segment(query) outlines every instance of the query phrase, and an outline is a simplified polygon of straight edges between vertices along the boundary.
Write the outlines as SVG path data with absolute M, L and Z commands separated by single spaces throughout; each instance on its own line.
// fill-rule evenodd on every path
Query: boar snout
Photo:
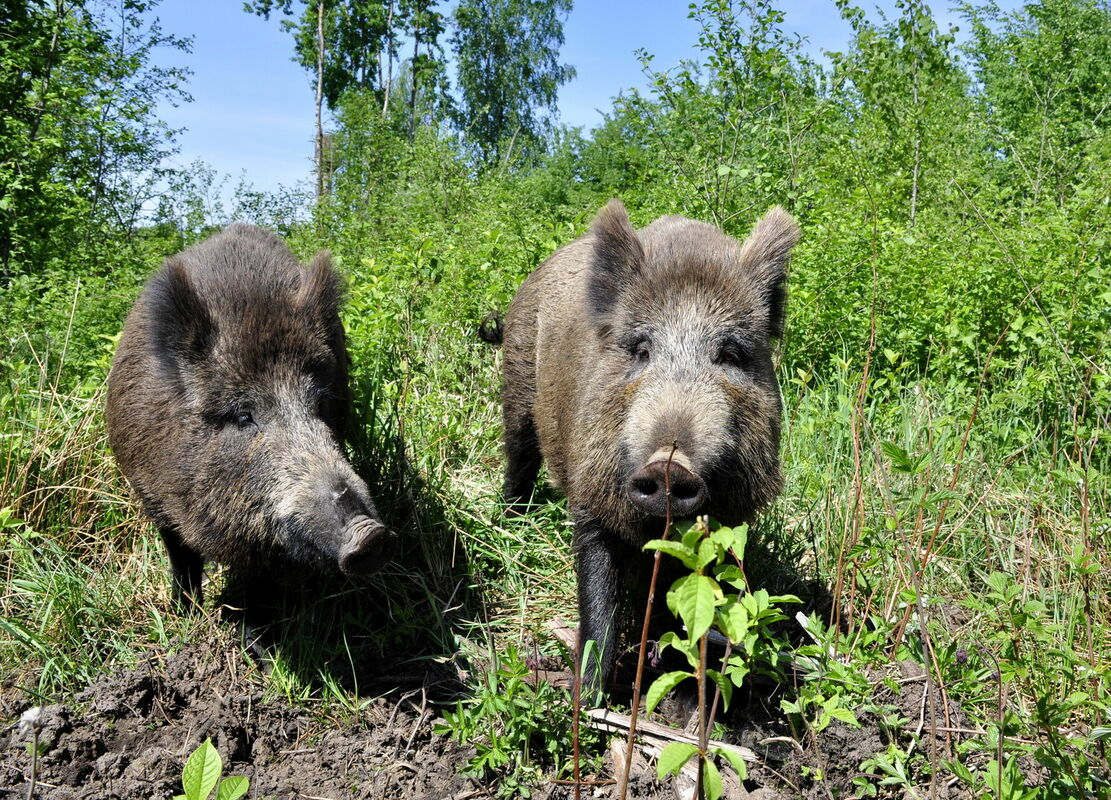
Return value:
M 396 537 L 377 519 L 372 505 L 368 505 L 361 492 L 345 480 L 332 489 L 332 499 L 336 514 L 343 528 L 338 558 L 338 566 L 345 575 L 352 576 L 373 574 L 392 557 Z
M 396 536 L 381 523 L 364 515 L 352 521 L 346 528 L 347 539 L 341 550 L 339 557 L 339 567 L 344 574 L 350 576 L 363 576 L 372 574 L 382 567 L 392 556 L 395 546 Z
M 635 507 L 654 516 L 666 516 L 668 512 L 668 496 L 670 493 L 670 511 L 673 517 L 688 517 L 695 513 L 705 502 L 707 495 L 707 487 L 701 477 L 675 461 L 655 460 L 632 475 L 626 484 L 626 496 Z

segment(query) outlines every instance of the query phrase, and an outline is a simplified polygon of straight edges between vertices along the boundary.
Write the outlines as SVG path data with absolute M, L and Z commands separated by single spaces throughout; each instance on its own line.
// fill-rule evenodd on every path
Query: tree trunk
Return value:
M 911 228 L 915 225 L 921 162 L 922 127 L 921 120 L 921 113 L 919 91 L 919 75 L 918 60 L 916 56 L 913 79 L 914 121 L 914 157 L 909 215 L 909 224 Z
M 57 51 L 60 32 L 64 18 L 69 12 L 62 0 L 56 0 L 54 4 L 55 18 L 49 48 L 46 54 L 38 101 L 31 116 L 28 133 L 28 143 L 35 143 L 39 130 L 45 111 L 51 84 L 52 72 Z M 15 245 L 12 235 L 14 212 L 9 209 L 3 212 L 5 219 L 0 234 L 0 276 L 6 284 L 11 278 L 11 262 Z
M 324 169 L 324 137 L 322 123 L 322 117 L 325 45 L 323 20 L 325 0 L 318 0 L 317 19 L 317 75 L 316 98 L 316 131 L 315 154 L 317 179 L 316 186 L 316 195 L 318 203 L 322 200 L 324 194 L 325 180 Z
M 410 73 L 409 122 L 408 136 L 411 141 L 414 135 L 416 111 L 415 107 L 417 90 L 417 61 L 419 53 L 420 33 L 420 22 L 419 11 L 415 11 L 414 16 L 413 35 L 414 39 L 413 54 Z
M 51 83 L 52 71 L 58 44 L 60 30 L 63 19 L 69 12 L 62 0 L 56 0 L 55 5 L 55 20 L 49 49 L 47 53 L 42 81 L 41 93 L 29 129 L 29 141 L 34 142 L 37 138 L 38 131 L 44 114 L 47 98 Z
M 387 65 L 387 71 L 384 89 L 384 98 L 382 112 L 382 118 L 385 119 L 387 115 L 390 97 L 392 82 L 393 53 L 392 49 L 393 39 L 393 29 L 392 24 L 394 12 L 394 0 L 390 0 L 388 13 L 386 39 Z

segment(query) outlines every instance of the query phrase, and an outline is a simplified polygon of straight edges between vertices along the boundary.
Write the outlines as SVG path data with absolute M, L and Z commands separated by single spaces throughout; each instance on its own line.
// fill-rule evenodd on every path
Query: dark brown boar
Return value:
M 620 202 L 612 200 L 598 215 L 588 233 L 550 256 L 521 286 L 505 316 L 503 410 L 506 467 L 504 493 L 508 502 L 518 504 L 530 497 L 542 459 L 547 462 L 552 479 L 566 493 L 575 528 L 581 643 L 594 640 L 598 659 L 583 666 L 584 682 L 598 689 L 613 668 L 620 592 L 630 570 L 638 570 L 632 581 L 647 582 L 641 545 L 662 533 L 668 506 L 675 520 L 706 513 L 729 526 L 749 521 L 779 493 L 782 482 L 778 459 L 781 401 L 772 361 L 772 340 L 780 336 L 784 318 L 786 265 L 799 232 L 792 218 L 778 206 L 767 212 L 743 245 L 711 225 L 676 216 L 662 217 L 637 233 Z
M 111 449 L 165 542 L 172 570 L 174 603 L 179 609 L 200 598 L 203 560 L 210 559 L 246 570 L 250 581 L 265 581 L 272 566 L 290 563 L 355 575 L 374 571 L 387 558 L 394 537 L 382 523 L 364 483 L 340 452 L 347 404 L 347 361 L 343 328 L 339 319 L 340 281 L 324 251 L 305 269 L 276 235 L 254 226 L 234 225 L 170 259 L 152 277 L 129 313 L 108 380 L 107 424 Z

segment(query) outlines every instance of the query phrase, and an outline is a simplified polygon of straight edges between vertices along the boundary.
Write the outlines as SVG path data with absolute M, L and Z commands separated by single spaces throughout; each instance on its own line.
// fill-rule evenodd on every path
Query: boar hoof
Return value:
M 670 496 L 670 512 L 673 517 L 687 517 L 695 513 L 707 499 L 707 488 L 701 477 L 675 462 L 654 461 L 632 475 L 627 483 L 626 492 L 629 501 L 640 510 L 656 516 L 667 516 Z
M 350 576 L 364 576 L 372 574 L 382 567 L 392 556 L 396 539 L 395 535 L 379 522 L 365 519 L 348 526 L 349 535 L 346 543 L 341 550 L 339 558 L 339 567 L 344 574 Z

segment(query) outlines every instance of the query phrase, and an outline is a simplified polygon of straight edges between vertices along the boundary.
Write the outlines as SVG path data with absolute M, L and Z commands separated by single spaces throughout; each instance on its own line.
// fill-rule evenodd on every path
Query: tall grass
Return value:
M 83 684 L 107 667 L 129 662 L 147 645 L 165 646 L 173 624 L 165 618 L 166 597 L 160 577 L 164 566 L 160 547 L 127 498 L 127 490 L 108 454 L 102 416 L 104 394 L 102 386 L 87 395 L 65 393 L 57 382 L 60 368 L 45 358 L 10 373 L 1 399 L 4 462 L 0 474 L 0 573 L 4 578 L 0 604 L 0 659 L 6 674 L 35 697 L 46 698 Z

